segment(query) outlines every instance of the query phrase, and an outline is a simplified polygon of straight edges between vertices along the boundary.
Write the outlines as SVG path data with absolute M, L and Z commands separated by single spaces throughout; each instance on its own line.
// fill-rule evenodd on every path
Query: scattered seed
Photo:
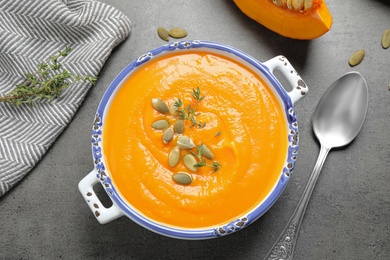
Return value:
M 159 120 L 155 121 L 152 125 L 152 129 L 153 128 L 157 130 L 162 130 L 168 127 L 169 126 L 169 122 L 167 120 L 161 119 L 163 120 Z
M 192 139 L 187 136 L 183 135 L 180 135 L 177 140 L 177 145 L 178 145 L 180 149 L 185 149 L 187 150 L 195 147 L 195 145 Z
M 177 183 L 183 185 L 188 185 L 192 183 L 193 179 L 191 175 L 185 172 L 178 172 L 172 176 L 172 179 Z
M 176 120 L 176 121 L 174 125 L 174 132 L 178 134 L 182 134 L 184 132 L 185 124 L 184 126 L 184 121 L 180 119 Z
M 171 167 L 175 167 L 179 161 L 180 159 L 180 148 L 177 146 L 175 146 L 170 152 L 168 156 L 168 162 Z
M 168 106 L 160 99 L 158 98 L 152 98 L 152 104 L 155 109 L 156 110 L 161 113 L 165 114 L 169 112 Z
M 218 131 L 215 135 L 217 138 L 221 133 L 221 131 Z
M 168 31 L 164 28 L 163 27 L 159 27 L 157 30 L 158 35 L 162 40 L 169 41 L 169 35 Z
M 195 172 L 199 169 L 198 168 L 194 166 L 197 162 L 196 158 L 192 155 L 190 154 L 186 154 L 183 158 L 184 165 L 190 170 Z
M 358 50 L 352 54 L 349 59 L 349 65 L 351 66 L 355 66 L 359 64 L 363 59 L 365 55 L 365 54 L 364 50 Z
M 170 142 L 173 139 L 174 135 L 174 131 L 172 127 L 168 128 L 166 128 L 163 133 L 163 141 L 165 144 Z
M 388 29 L 384 31 L 382 37 L 382 46 L 385 50 L 386 49 L 390 47 L 390 29 Z
M 186 37 L 188 33 L 187 32 L 187 31 L 181 28 L 174 28 L 170 29 L 168 33 L 169 35 L 170 36 L 174 38 L 181 38 Z
M 208 159 L 212 160 L 214 157 L 214 156 L 211 150 L 204 144 L 202 144 L 202 155 Z

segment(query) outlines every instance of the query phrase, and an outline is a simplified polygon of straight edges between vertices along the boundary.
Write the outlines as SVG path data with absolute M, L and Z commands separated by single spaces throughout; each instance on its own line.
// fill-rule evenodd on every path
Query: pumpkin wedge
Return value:
M 332 17 L 324 1 L 322 0 L 233 0 L 240 10 L 249 17 L 271 30 L 285 37 L 296 39 L 307 40 L 314 39 L 321 36 L 330 30 L 332 23 Z

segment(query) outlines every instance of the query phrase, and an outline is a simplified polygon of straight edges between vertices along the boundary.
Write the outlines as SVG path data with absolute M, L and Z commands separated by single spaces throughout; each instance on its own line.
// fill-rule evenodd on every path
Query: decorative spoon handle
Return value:
M 293 259 L 293 255 L 301 223 L 313 190 L 323 165 L 328 154 L 331 148 L 327 148 L 322 145 L 321 146 L 320 152 L 315 166 L 306 187 L 298 204 L 292 216 L 284 229 L 280 235 L 276 242 L 268 253 L 264 260 L 289 260 Z

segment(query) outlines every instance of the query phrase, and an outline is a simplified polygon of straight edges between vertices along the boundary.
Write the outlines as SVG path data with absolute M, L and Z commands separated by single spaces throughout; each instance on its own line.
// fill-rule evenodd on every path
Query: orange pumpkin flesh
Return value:
M 324 1 L 322 0 L 314 0 L 310 9 L 300 11 L 290 10 L 285 6 L 278 6 L 271 0 L 234 0 L 235 4 L 239 7 L 239 9 L 249 17 L 271 30 L 283 36 L 294 39 L 309 40 L 319 37 L 330 30 L 332 23 L 332 17 Z

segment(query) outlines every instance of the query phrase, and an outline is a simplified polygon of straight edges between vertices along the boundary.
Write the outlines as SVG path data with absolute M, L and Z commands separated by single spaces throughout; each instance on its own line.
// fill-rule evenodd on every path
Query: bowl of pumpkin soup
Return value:
M 145 53 L 132 62 L 115 78 L 106 91 L 98 107 L 93 121 L 91 138 L 94 169 L 79 182 L 79 190 L 98 221 L 103 224 L 123 216 L 158 234 L 181 239 L 208 239 L 228 235 L 248 226 L 265 213 L 277 199 L 289 181 L 298 155 L 298 128 L 294 104 L 306 95 L 308 88 L 304 82 L 285 57 L 279 56 L 265 62 L 260 62 L 244 52 L 220 43 L 204 41 L 181 41 L 167 44 Z M 93 189 L 94 185 L 101 185 L 113 203 L 110 207 L 104 207 Z M 287 80 L 287 86 L 283 86 L 275 76 L 275 71 L 279 71 Z

